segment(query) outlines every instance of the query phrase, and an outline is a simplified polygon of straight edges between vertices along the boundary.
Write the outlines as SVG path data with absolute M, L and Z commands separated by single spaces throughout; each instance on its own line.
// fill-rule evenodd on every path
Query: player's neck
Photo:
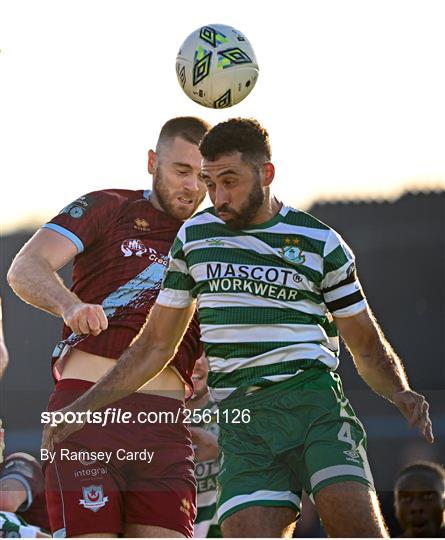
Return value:
M 160 202 L 155 190 L 153 189 L 150 194 L 149 199 L 149 200 L 154 208 L 157 210 L 162 212 L 165 213 L 165 211 Z
M 257 213 L 255 217 L 248 225 L 258 225 L 266 223 L 276 216 L 280 211 L 283 205 L 284 204 L 275 197 L 276 196 L 271 195 L 267 195 L 263 204 Z

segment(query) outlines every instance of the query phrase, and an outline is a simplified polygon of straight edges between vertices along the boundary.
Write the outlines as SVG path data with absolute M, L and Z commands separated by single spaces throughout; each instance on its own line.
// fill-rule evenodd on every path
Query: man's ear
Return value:
M 156 171 L 157 167 L 157 156 L 156 152 L 151 149 L 148 152 L 148 162 L 147 167 L 149 174 L 153 175 Z
M 267 162 L 262 165 L 263 180 L 263 184 L 265 187 L 269 186 L 272 182 L 274 178 L 275 174 L 275 170 L 274 166 L 271 162 Z

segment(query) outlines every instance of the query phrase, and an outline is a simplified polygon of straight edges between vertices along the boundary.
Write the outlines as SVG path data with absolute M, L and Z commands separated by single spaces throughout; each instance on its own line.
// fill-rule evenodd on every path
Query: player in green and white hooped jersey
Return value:
M 396 405 L 412 426 L 417 426 L 428 443 L 434 440 L 425 398 L 411 390 L 401 362 L 385 339 L 369 309 L 355 273 L 353 253 L 336 232 L 309 215 L 278 202 L 269 189 L 275 175 L 267 133 L 255 120 L 232 119 L 211 129 L 200 144 L 203 159 L 201 175 L 214 206 L 189 220 L 180 230 L 171 250 L 171 259 L 162 290 L 141 334 L 112 370 L 91 389 L 64 411 L 95 410 L 132 392 L 163 369 L 173 355 L 197 306 L 205 350 L 210 363 L 209 385 L 215 398 L 219 399 L 221 463 L 218 511 L 224 537 L 290 535 L 299 507 L 299 498 L 302 488 L 312 496 L 329 537 L 381 537 L 387 535 L 366 457 L 366 435 L 343 392 L 340 380 L 334 372 L 338 362 L 338 333 L 342 337 L 352 354 L 360 376 L 375 391 Z M 44 446 L 49 447 L 77 429 L 75 424 L 61 424 L 57 428 L 45 427 Z
M 203 354 L 196 362 L 192 378 L 194 385 L 194 395 L 187 403 L 187 407 L 190 411 L 190 429 L 194 446 L 196 467 L 195 472 L 197 487 L 197 514 L 194 526 L 194 538 L 213 538 L 222 536 L 218 521 L 216 509 L 217 487 L 216 483 L 219 470 L 218 458 L 219 450 L 217 439 L 219 430 L 216 418 L 216 404 L 211 400 L 207 384 L 208 368 L 207 360 Z

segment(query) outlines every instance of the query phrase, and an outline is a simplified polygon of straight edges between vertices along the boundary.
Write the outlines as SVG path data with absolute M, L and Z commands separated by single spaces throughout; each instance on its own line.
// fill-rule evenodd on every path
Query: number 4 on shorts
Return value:
M 348 443 L 351 446 L 351 450 L 356 450 L 356 444 L 352 437 L 351 431 L 351 427 L 350 423 L 344 421 L 338 433 L 338 440 Z

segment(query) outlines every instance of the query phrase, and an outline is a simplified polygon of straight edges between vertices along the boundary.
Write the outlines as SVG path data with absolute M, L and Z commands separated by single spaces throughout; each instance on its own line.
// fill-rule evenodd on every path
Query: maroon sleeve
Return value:
M 62 209 L 60 213 L 42 227 L 56 231 L 71 240 L 76 246 L 79 253 L 92 244 L 107 230 L 107 226 L 113 218 L 120 210 L 122 202 L 122 196 L 112 190 L 106 190 L 89 193 L 80 197 Z

